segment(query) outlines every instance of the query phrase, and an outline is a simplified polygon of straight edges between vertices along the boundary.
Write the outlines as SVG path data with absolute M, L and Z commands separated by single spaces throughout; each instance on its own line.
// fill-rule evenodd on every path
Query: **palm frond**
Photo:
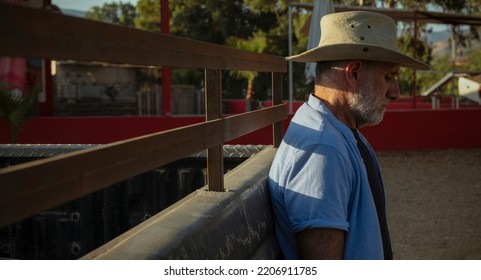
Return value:
M 23 125 L 25 121 L 32 117 L 38 94 L 36 90 L 28 94 L 24 97 L 18 96 L 13 95 L 9 89 L 4 85 L 0 84 L 0 117 L 6 120 L 13 143 L 16 143 L 17 138 L 19 130 Z

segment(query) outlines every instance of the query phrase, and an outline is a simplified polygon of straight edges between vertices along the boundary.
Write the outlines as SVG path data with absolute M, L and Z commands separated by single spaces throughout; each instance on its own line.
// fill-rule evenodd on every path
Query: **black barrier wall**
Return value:
M 0 230 L 0 258 L 19 259 L 76 259 L 118 236 L 133 227 L 139 224 L 196 190 L 206 185 L 206 160 L 205 153 L 201 152 L 118 183 L 110 187 L 46 211 Z M 0 167 L 4 167 L 62 154 L 78 150 L 91 148 L 96 145 L 0 145 Z M 241 146 L 224 146 L 224 172 L 226 173 L 256 153 L 262 150 L 265 146 Z

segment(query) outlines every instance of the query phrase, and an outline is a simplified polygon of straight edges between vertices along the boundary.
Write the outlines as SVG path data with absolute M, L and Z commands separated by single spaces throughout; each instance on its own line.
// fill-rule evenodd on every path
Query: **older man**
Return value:
M 284 256 L 289 259 L 393 259 L 386 216 L 384 189 L 378 162 L 372 149 L 358 129 L 364 126 L 379 124 L 389 102 L 397 99 L 400 94 L 396 78 L 400 67 L 428 70 L 429 66 L 401 53 L 397 45 L 395 21 L 381 14 L 369 12 L 347 12 L 326 15 L 321 20 L 322 35 L 318 47 L 287 59 L 300 62 L 317 62 L 315 88 L 308 100 L 295 114 L 273 162 L 269 177 L 269 189 L 275 214 L 276 234 Z

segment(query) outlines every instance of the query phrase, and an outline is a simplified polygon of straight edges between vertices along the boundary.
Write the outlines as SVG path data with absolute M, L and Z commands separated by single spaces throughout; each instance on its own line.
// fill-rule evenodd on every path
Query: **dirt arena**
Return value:
M 464 150 L 425 151 L 409 152 L 381 152 L 377 153 L 382 169 L 386 189 L 388 214 L 392 242 L 395 259 L 413 260 L 428 259 L 438 260 L 445 259 L 481 259 L 481 149 Z

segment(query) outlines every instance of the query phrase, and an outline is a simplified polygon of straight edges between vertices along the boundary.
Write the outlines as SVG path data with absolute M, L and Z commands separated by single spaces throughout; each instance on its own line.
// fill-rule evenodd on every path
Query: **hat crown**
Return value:
M 372 45 L 388 49 L 399 52 L 396 35 L 396 26 L 393 19 L 381 14 L 369 12 L 349 12 L 329 14 L 321 18 L 321 36 L 319 46 L 325 46 L 341 44 L 366 45 Z

